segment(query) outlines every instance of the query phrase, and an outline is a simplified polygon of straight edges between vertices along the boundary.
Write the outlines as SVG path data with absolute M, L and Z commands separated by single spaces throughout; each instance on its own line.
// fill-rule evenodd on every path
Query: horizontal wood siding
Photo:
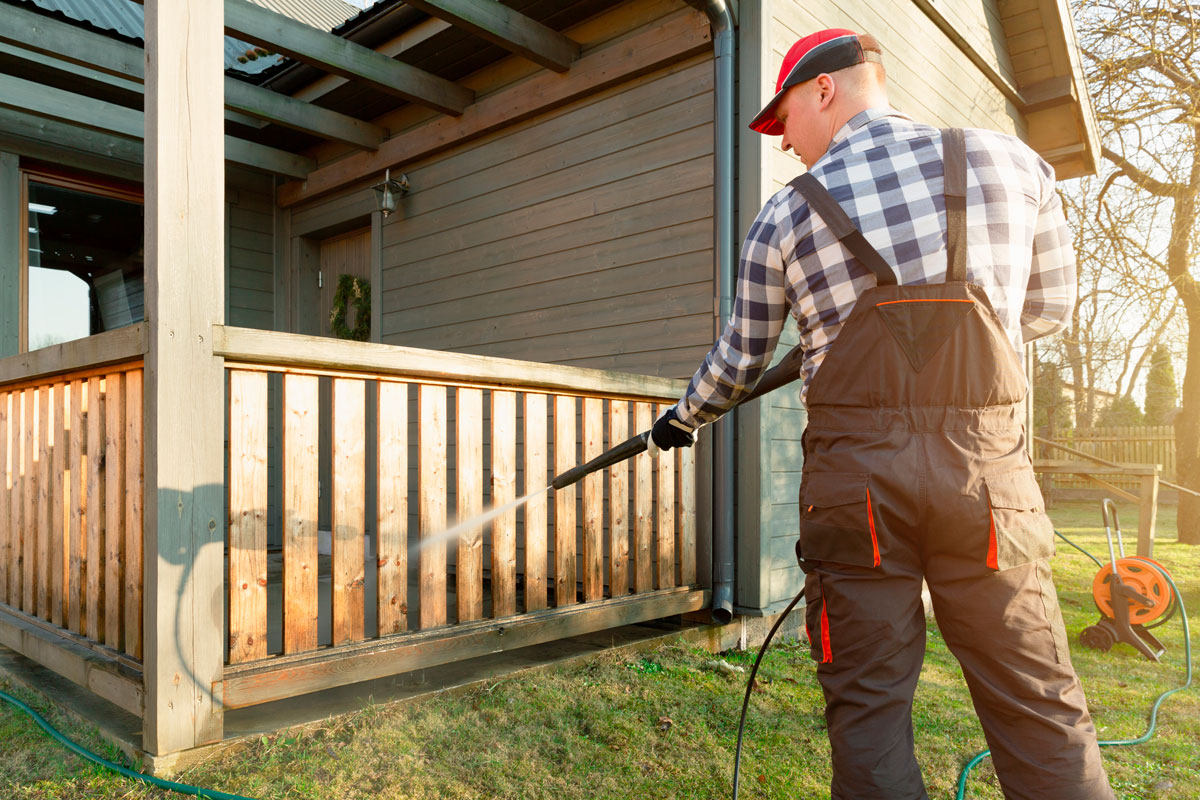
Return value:
M 231 168 L 227 172 L 228 230 L 228 253 L 227 292 L 229 300 L 227 308 L 228 324 L 269 330 L 274 329 L 274 218 L 275 210 L 272 181 L 269 175 Z
M 513 132 L 505 130 L 407 170 L 413 190 L 383 228 L 383 342 L 675 377 L 689 376 L 711 343 L 711 254 L 712 64 L 708 57 L 697 57 L 547 114 Z

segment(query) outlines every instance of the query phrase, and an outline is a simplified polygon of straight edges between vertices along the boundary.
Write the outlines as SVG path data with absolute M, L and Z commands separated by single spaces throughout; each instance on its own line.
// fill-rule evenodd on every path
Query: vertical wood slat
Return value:
M 70 514 L 68 524 L 70 563 L 68 571 L 68 600 L 67 625 L 69 629 L 82 635 L 86 631 L 87 569 L 87 541 L 86 504 L 88 479 L 86 465 L 86 443 L 87 439 L 86 418 L 87 384 L 77 378 L 70 383 L 71 427 L 69 451 Z
M 123 576 L 124 554 L 125 466 L 125 435 L 124 414 L 125 398 L 123 373 L 108 374 L 105 379 L 105 499 L 105 643 L 114 648 L 121 648 L 123 644 L 121 635 L 124 618 Z
M 609 467 L 610 592 L 613 597 L 622 597 L 629 593 L 629 574 L 628 570 L 629 556 L 629 464 L 627 459 Z M 609 446 L 615 446 L 628 438 L 628 423 L 629 405 L 627 401 L 612 400 L 610 404 L 609 417 Z
M 22 566 L 23 555 L 21 533 L 23 528 L 24 506 L 23 476 L 24 472 L 24 392 L 13 392 L 10 396 L 10 443 L 11 485 L 9 507 L 9 534 L 8 538 L 9 558 L 9 580 L 7 598 L 7 603 L 14 608 L 19 608 L 21 600 Z
M 695 446 L 678 449 L 678 541 L 679 585 L 692 586 L 696 582 L 697 564 L 696 476 L 696 455 Z
M 377 504 L 377 618 L 379 634 L 384 635 L 401 632 L 407 628 L 407 610 L 408 442 L 408 384 L 378 381 L 378 445 Z
M 365 510 L 365 380 L 353 378 L 334 378 L 332 396 L 333 441 L 332 452 L 333 471 L 332 478 L 332 645 L 364 639 L 365 581 L 364 556 Z
M 66 536 L 66 518 L 69 513 L 70 498 L 65 474 L 67 463 L 67 424 L 70 414 L 70 399 L 66 383 L 60 382 L 53 385 L 54 409 L 52 424 L 53 436 L 52 461 L 51 465 L 52 487 L 50 545 L 51 549 L 50 618 L 52 623 L 61 627 L 64 622 L 64 610 L 66 606 L 66 573 L 69 562 L 69 540 Z
M 494 389 L 491 393 L 491 445 L 492 457 L 491 480 L 491 499 L 493 507 L 501 507 L 516 500 L 516 393 Z M 496 619 L 516 614 L 516 523 L 517 509 L 513 509 L 495 518 L 492 524 L 491 545 L 492 616 Z
M 8 589 L 10 554 L 9 540 L 12 533 L 11 521 L 12 463 L 10 459 L 10 443 L 11 393 L 0 391 L 0 603 L 6 603 L 8 598 Z
M 548 501 L 546 492 L 541 492 L 529 500 L 524 509 L 525 537 L 525 602 L 526 612 L 547 608 L 547 523 Z M 539 393 L 525 393 L 524 440 L 524 493 L 528 495 L 546 486 L 548 457 L 547 448 L 548 395 Z
M 284 420 L 283 477 L 284 563 L 283 567 L 284 599 L 284 653 L 292 653 L 315 649 L 318 643 L 318 494 L 319 380 L 315 375 L 284 375 L 283 402 Z
M 656 568 L 658 589 L 672 588 L 676 585 L 675 564 L 675 477 L 674 473 L 675 453 L 665 451 L 659 453 L 656 459 L 657 499 L 656 525 L 657 531 L 657 557 Z M 656 416 L 660 416 L 672 406 L 659 404 Z
M 125 373 L 126 402 L 125 407 L 126 441 L 125 477 L 126 483 L 125 508 L 125 653 L 136 658 L 142 658 L 143 570 L 144 541 L 143 537 L 144 477 L 143 425 L 144 379 L 143 369 L 136 369 Z
M 576 603 L 576 491 L 573 485 L 554 492 L 555 514 L 554 535 L 555 564 L 555 595 L 557 608 Z M 559 395 L 555 397 L 555 411 L 554 474 L 559 475 L 576 465 L 576 397 Z
M 24 393 L 23 421 L 25 426 L 23 446 L 24 460 L 24 472 L 22 481 L 24 513 L 23 528 L 20 532 L 22 539 L 22 584 L 21 609 L 31 615 L 36 613 L 35 603 L 37 506 L 36 507 L 38 458 L 37 441 L 37 390 L 29 387 Z
M 604 474 L 598 471 L 585 476 L 582 481 L 583 537 L 583 593 L 585 603 L 603 599 L 604 591 L 603 563 L 604 559 L 604 515 L 603 510 Z M 599 398 L 584 398 L 583 403 L 583 461 L 587 462 L 603 452 L 603 427 L 604 401 Z
M 104 553 L 103 548 L 106 514 L 103 460 L 103 451 L 105 439 L 106 399 L 102 391 L 102 383 L 100 377 L 92 377 L 87 382 L 88 402 L 87 425 L 88 434 L 87 449 L 87 566 L 86 635 L 96 641 L 103 641 L 105 616 L 104 609 Z
M 229 589 L 229 663 L 234 664 L 267 657 L 267 391 L 268 373 L 233 369 L 229 373 L 229 425 L 230 459 L 228 475 L 229 507 L 228 547 Z
M 35 585 L 36 615 L 47 621 L 50 617 L 49 579 L 50 575 L 50 537 L 52 498 L 50 469 L 51 453 L 52 412 L 53 400 L 50 386 L 45 385 L 38 387 L 37 456 L 37 508 Z
M 482 512 L 483 471 L 482 464 L 482 389 L 458 388 L 456 392 L 456 486 L 457 520 L 461 523 L 479 516 Z M 458 621 L 463 622 L 483 618 L 482 526 L 477 526 L 460 532 L 457 540 L 456 589 Z
M 634 593 L 650 592 L 653 588 L 652 554 L 653 536 L 653 480 L 654 460 L 648 453 L 644 452 L 634 458 L 633 470 L 634 474 Z M 636 403 L 634 407 L 634 429 L 640 433 L 649 430 L 653 423 L 652 405 L 648 403 Z
M 420 628 L 425 629 L 444 625 L 447 620 L 446 576 L 447 546 L 444 540 L 426 546 L 426 540 L 440 535 L 446 528 L 447 483 L 446 466 L 447 457 L 446 426 L 447 392 L 444 386 L 420 385 L 418 389 L 419 438 L 418 447 L 419 534 L 421 541 L 419 560 Z

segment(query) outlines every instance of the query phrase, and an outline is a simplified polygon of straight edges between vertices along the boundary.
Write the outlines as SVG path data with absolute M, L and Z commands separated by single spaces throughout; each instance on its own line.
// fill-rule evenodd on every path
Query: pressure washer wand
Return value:
M 564 472 L 553 479 L 551 487 L 558 490 L 571 486 L 587 475 L 643 453 L 647 450 L 651 431 L 645 431 L 608 450 L 591 460 Z M 739 405 L 759 397 L 793 381 L 800 376 L 800 363 L 803 357 L 802 348 L 798 346 L 791 351 L 774 367 L 768 370 L 760 379 L 754 390 L 739 401 Z

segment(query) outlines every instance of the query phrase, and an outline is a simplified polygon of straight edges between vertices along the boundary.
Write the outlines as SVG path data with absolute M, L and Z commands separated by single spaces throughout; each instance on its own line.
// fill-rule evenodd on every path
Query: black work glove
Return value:
M 665 451 L 677 447 L 690 447 L 695 443 L 696 439 L 695 429 L 680 421 L 676 409 L 672 407 L 658 418 L 652 428 L 647 450 L 653 456 L 659 451 Z

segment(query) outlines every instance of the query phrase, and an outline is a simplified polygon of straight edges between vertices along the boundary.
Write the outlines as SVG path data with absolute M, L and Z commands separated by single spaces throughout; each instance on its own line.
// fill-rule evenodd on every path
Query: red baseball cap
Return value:
M 795 42 L 783 59 L 777 81 L 775 95 L 751 122 L 749 126 L 754 131 L 768 135 L 782 135 L 785 127 L 775 118 L 775 109 L 787 90 L 796 85 L 812 79 L 823 73 L 829 73 L 868 61 L 881 62 L 879 43 L 869 34 L 860 35 L 850 30 L 834 28 L 820 31 L 804 37 Z

